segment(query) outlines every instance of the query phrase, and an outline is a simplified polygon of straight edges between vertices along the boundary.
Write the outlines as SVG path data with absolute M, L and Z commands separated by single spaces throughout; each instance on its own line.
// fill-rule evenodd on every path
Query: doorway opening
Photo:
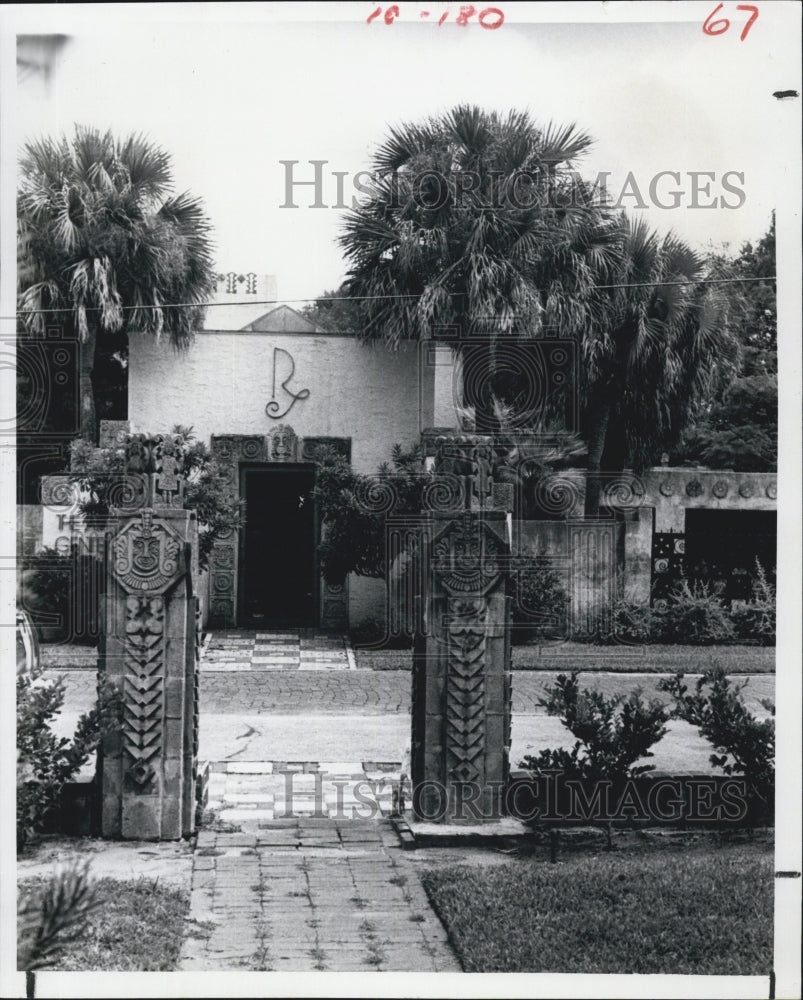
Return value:
M 316 518 L 312 495 L 315 479 L 315 466 L 276 465 L 240 468 L 240 494 L 246 500 L 245 527 L 240 533 L 240 566 L 238 624 L 245 628 L 314 627 L 317 621 L 317 601 Z

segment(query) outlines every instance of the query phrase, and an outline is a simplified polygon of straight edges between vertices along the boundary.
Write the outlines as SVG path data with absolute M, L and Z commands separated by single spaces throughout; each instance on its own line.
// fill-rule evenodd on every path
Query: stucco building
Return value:
M 315 552 L 322 526 L 308 498 L 316 475 L 315 447 L 325 443 L 339 450 L 359 473 L 372 473 L 390 457 L 392 445 L 422 443 L 430 464 L 437 434 L 459 433 L 466 414 L 460 399 L 461 374 L 449 342 L 407 343 L 392 353 L 380 344 L 363 344 L 353 335 L 325 332 L 289 306 L 277 304 L 273 278 L 231 273 L 219 276 L 218 294 L 190 351 L 182 354 L 148 336 L 131 335 L 129 344 L 128 427 L 150 433 L 168 432 L 177 424 L 192 427 L 197 438 L 209 445 L 224 471 L 232 494 L 246 500 L 246 526 L 217 541 L 202 588 L 206 623 L 216 627 L 292 626 L 347 627 L 386 616 L 385 582 L 355 576 L 334 585 L 323 581 Z M 609 605 L 616 594 L 644 602 L 661 595 L 680 573 L 691 568 L 706 576 L 719 571 L 726 580 L 752 572 L 756 557 L 770 570 L 775 568 L 776 475 L 659 466 L 638 479 L 626 475 L 606 485 L 602 519 L 593 526 L 583 520 L 582 472 L 574 478 L 579 485 L 550 522 L 511 524 L 514 551 L 548 560 L 563 575 L 574 606 L 570 629 L 582 631 L 589 613 Z M 41 540 L 49 545 L 64 527 L 66 509 L 50 503 L 43 514 Z

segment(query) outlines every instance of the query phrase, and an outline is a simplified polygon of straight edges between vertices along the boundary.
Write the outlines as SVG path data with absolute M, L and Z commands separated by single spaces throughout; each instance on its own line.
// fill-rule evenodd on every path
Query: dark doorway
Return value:
M 315 584 L 317 577 L 315 561 L 315 513 L 311 495 L 315 473 L 313 467 L 276 466 L 241 469 L 241 490 L 246 502 L 246 527 L 241 533 L 239 623 L 246 627 L 312 627 L 315 623 Z
M 687 509 L 685 532 L 685 565 L 687 578 L 708 583 L 726 598 L 748 600 L 752 592 L 752 580 L 756 572 L 756 559 L 760 562 L 770 581 L 774 582 L 776 566 L 777 516 L 774 511 L 742 511 Z

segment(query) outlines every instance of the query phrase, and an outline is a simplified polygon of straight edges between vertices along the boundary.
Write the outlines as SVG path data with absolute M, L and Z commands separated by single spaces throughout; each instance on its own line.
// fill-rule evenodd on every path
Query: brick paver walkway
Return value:
M 354 669 L 354 660 L 347 637 L 325 635 L 310 629 L 291 631 L 250 631 L 241 629 L 212 633 L 202 650 L 201 671 L 229 672 L 254 671 L 290 671 L 297 670 L 320 671 Z
M 179 965 L 181 971 L 215 970 L 294 971 L 461 971 L 442 926 L 430 908 L 416 873 L 406 864 L 394 831 L 386 820 L 360 822 L 305 818 L 248 824 L 241 832 L 200 831 L 195 856 L 189 917 Z

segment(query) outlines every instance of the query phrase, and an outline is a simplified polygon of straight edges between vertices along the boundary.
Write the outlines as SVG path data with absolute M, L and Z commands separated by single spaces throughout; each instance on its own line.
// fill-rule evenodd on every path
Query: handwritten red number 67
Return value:
M 702 27 L 703 32 L 708 35 L 718 35 L 722 34 L 728 30 L 730 26 L 730 21 L 724 17 L 715 19 L 715 15 L 722 9 L 724 3 L 719 3 L 717 7 L 712 11 L 706 19 Z M 753 5 L 740 4 L 736 6 L 736 11 L 748 11 L 752 12 L 740 35 L 740 41 L 744 41 L 750 29 L 760 14 L 757 7 Z

